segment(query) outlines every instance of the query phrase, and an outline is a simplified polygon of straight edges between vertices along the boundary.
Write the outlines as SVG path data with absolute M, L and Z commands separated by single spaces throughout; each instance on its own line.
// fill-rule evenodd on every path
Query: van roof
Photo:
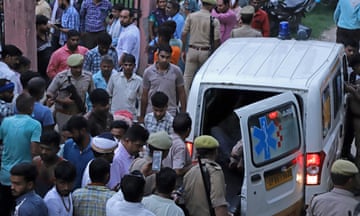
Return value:
M 342 45 L 330 42 L 312 41 L 281 40 L 276 38 L 230 38 L 223 45 L 219 47 L 200 69 L 197 75 L 196 80 L 203 83 L 226 84 L 238 84 L 276 87 L 277 86 L 285 88 L 307 89 L 312 78 L 321 73 L 326 73 L 338 57 L 343 54 L 343 50 Z

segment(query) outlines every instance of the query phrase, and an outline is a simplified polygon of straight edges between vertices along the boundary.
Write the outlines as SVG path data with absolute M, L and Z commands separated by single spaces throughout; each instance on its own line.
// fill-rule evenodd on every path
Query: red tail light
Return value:
M 193 143 L 189 141 L 186 141 L 185 144 L 188 151 L 190 155 L 191 158 L 193 155 Z
M 320 184 L 321 180 L 321 174 L 323 162 L 324 162 L 325 154 L 324 152 L 319 152 L 317 153 L 308 153 L 306 156 L 306 184 L 309 185 L 316 185 Z

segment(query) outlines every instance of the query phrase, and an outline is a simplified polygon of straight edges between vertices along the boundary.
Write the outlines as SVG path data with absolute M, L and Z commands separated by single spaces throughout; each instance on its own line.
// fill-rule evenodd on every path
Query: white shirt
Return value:
M 155 214 L 150 211 L 146 209 L 142 203 L 136 203 L 128 202 L 124 200 L 118 201 L 113 201 L 115 200 L 109 201 L 113 198 L 110 198 L 107 203 L 106 206 L 106 216 L 126 216 L 130 215 L 143 216 L 156 216 Z M 116 193 L 113 197 L 117 195 Z M 109 203 L 110 201 L 111 205 Z
M 87 185 L 92 182 L 89 175 L 89 169 L 90 163 L 94 160 L 90 160 L 87 165 L 83 173 L 83 175 L 81 185 L 82 188 L 86 186 Z
M 184 216 L 184 213 L 182 209 L 176 205 L 174 201 L 169 199 L 164 198 L 154 194 L 143 198 L 142 203 L 144 204 L 145 208 L 149 210 L 158 216 Z
M 44 201 L 48 209 L 48 215 L 51 216 L 72 216 L 73 214 L 73 206 L 71 194 L 68 195 L 70 196 L 65 197 L 61 197 L 59 193 L 57 191 L 55 186 L 44 196 Z M 64 202 L 67 207 L 70 207 L 68 212 L 64 206 Z
M 140 50 L 140 32 L 137 26 L 133 23 L 126 27 L 123 27 L 119 37 L 116 49 L 119 59 L 119 61 L 123 53 L 133 54 L 136 60 L 136 68 L 137 68 L 139 64 Z
M 136 119 L 137 116 L 139 116 L 138 111 L 136 108 L 136 100 L 140 104 L 141 97 L 142 93 L 142 78 L 134 73 L 128 81 L 123 72 L 112 74 L 107 86 L 107 90 L 112 98 L 111 103 L 111 112 L 113 113 L 119 110 L 126 110 L 132 113 L 133 117 Z
M 119 17 L 118 19 L 114 20 L 112 24 L 108 27 L 108 33 L 111 35 L 112 39 L 112 44 L 115 48 L 116 46 L 118 41 L 119 35 L 120 35 L 122 26 L 121 25 Z
M 121 189 L 117 192 L 110 198 L 108 200 L 106 203 L 106 212 L 111 211 L 111 209 L 115 203 L 119 202 L 124 200 L 123 195 Z
M 7 79 L 14 83 L 15 86 L 14 91 L 14 95 L 19 95 L 22 91 L 22 86 L 20 80 L 20 76 L 17 76 L 16 72 L 11 69 L 10 68 L 7 64 L 1 61 L 0 62 L 0 78 L 3 79 Z

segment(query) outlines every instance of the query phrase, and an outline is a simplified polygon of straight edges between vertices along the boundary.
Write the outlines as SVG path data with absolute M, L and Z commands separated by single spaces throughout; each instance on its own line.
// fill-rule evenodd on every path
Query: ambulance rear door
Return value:
M 242 215 L 256 216 L 283 215 L 300 215 L 303 208 L 304 194 L 304 140 L 302 134 L 301 117 L 297 100 L 294 94 L 290 92 L 286 92 L 260 101 L 241 108 L 234 111 L 240 119 L 240 124 L 243 143 L 244 157 L 244 180 L 241 192 L 241 207 Z

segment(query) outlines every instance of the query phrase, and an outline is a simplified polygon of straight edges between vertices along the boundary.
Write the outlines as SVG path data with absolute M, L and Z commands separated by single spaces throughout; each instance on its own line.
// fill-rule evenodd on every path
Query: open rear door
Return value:
M 234 111 L 239 116 L 243 142 L 245 175 L 241 193 L 242 198 L 241 205 L 242 215 L 256 216 L 283 215 L 299 215 L 303 208 L 304 190 L 304 142 L 302 134 L 301 117 L 297 100 L 291 92 L 287 92 L 241 108 Z

